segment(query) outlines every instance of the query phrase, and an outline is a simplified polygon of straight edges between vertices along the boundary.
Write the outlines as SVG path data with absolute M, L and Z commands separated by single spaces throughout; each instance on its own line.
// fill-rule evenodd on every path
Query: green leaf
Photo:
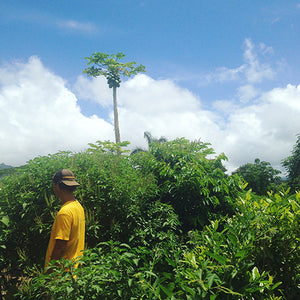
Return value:
M 7 216 L 3 216 L 1 220 L 1 222 L 7 226 L 8 226 L 9 222 L 9 217 Z
M 182 289 L 187 293 L 189 293 L 189 295 L 195 296 L 196 294 L 195 290 L 187 286 L 182 286 Z M 185 295 L 186 297 L 188 296 L 186 295 Z
M 211 221 L 211 224 L 214 230 L 217 231 L 219 225 L 219 221 L 217 220 L 213 221 Z
M 169 297 L 171 297 L 173 293 L 171 292 L 173 291 L 171 291 L 167 288 L 160 284 L 159 286 L 165 294 Z
M 252 276 L 253 280 L 258 279 L 256 278 L 260 278 L 260 274 L 257 267 L 254 267 L 252 270 Z
M 155 277 L 156 277 L 158 276 L 154 273 L 150 271 L 145 271 L 146 273 Z
M 131 287 L 132 285 L 133 279 L 131 278 L 129 279 L 128 280 L 128 286 Z
M 228 238 L 234 246 L 237 244 L 237 239 L 235 235 L 230 233 L 228 233 L 227 236 Z
M 238 251 L 235 255 L 237 257 L 243 258 L 246 257 L 247 253 L 247 250 L 242 250 Z
M 138 266 L 139 260 L 140 259 L 136 258 L 134 260 L 133 258 L 133 263 L 137 266 Z
M 231 273 L 231 277 L 232 279 L 238 274 L 238 270 L 236 269 L 234 269 Z
M 212 288 L 211 287 L 213 283 L 215 278 L 217 278 L 219 277 L 215 274 L 211 274 L 208 278 L 208 288 Z
M 167 278 L 167 279 L 171 279 L 172 278 L 172 274 L 170 273 L 163 272 L 163 276 Z
M 282 282 L 278 282 L 272 286 L 271 290 L 273 290 L 277 288 L 278 286 L 282 284 Z
M 209 252 L 206 252 L 204 253 L 216 260 L 220 263 L 222 264 L 226 264 L 227 263 L 227 259 L 224 257 L 218 254 Z

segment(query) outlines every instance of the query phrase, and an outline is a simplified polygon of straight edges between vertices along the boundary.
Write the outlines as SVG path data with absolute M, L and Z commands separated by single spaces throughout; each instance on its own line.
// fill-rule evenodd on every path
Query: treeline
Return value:
M 192 142 L 183 138 L 172 141 L 150 141 L 147 151 L 136 151 L 131 155 L 125 151 L 127 143 L 98 142 L 90 145 L 90 149 L 80 153 L 62 152 L 44 157 L 37 157 L 0 180 L 0 249 L 1 289 L 16 299 L 40 299 L 42 288 L 56 299 L 296 299 L 299 294 L 299 243 L 300 195 L 294 165 L 300 162 L 296 158 L 300 144 L 299 137 L 290 157 L 283 161 L 289 176 L 287 182 L 278 184 L 272 181 L 278 174 L 272 171 L 270 164 L 256 160 L 253 165 L 274 175 L 268 182 L 273 189 L 261 190 L 259 196 L 241 175 L 241 168 L 236 174 L 226 175 L 222 162 L 227 159 L 224 154 L 216 156 L 210 145 L 199 141 Z M 52 176 L 59 168 L 69 168 L 76 174 L 76 178 L 81 184 L 75 195 L 85 208 L 86 216 L 86 249 L 77 270 L 67 260 L 51 274 L 45 275 L 42 270 L 45 253 L 53 220 L 61 204 L 54 197 L 52 190 Z
M 297 140 L 292 150 L 290 156 L 282 160 L 282 166 L 286 169 L 287 173 L 287 178 L 283 181 L 279 174 L 281 173 L 281 171 L 274 169 L 269 162 L 264 161 L 260 161 L 260 159 L 255 159 L 254 163 L 248 163 L 238 168 L 233 174 L 237 174 L 241 176 L 248 184 L 248 189 L 252 189 L 256 194 L 261 195 L 267 195 L 267 192 L 271 190 L 274 191 L 278 191 L 284 188 L 289 188 L 292 193 L 300 190 L 300 138 L 299 134 Z

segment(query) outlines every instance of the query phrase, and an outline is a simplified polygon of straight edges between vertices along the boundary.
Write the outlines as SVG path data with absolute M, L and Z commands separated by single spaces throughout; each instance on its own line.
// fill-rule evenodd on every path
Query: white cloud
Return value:
M 244 72 L 246 67 L 247 66 L 243 65 L 242 66 L 232 69 L 226 67 L 222 67 L 218 68 L 217 69 L 216 71 L 208 74 L 204 76 L 205 78 L 204 82 L 209 82 L 207 83 L 216 82 L 225 83 L 227 82 L 236 81 L 242 78 L 241 77 L 241 76 Z
M 204 142 L 210 142 L 217 153 L 223 152 L 230 158 L 227 166 L 230 171 L 248 162 L 253 162 L 255 158 L 268 161 L 275 167 L 280 167 L 281 160 L 289 156 L 300 128 L 300 86 L 291 85 L 273 89 L 262 94 L 252 89 L 250 85 L 240 90 L 253 96 L 256 92 L 255 102 L 225 101 L 216 101 L 213 105 L 215 111 L 204 110 L 199 99 L 188 90 L 180 87 L 170 80 L 155 80 L 146 75 L 140 74 L 122 84 L 118 91 L 120 128 L 122 140 L 129 140 L 133 146 L 145 146 L 144 131 L 150 131 L 153 136 L 170 138 L 185 137 L 192 140 L 200 139 Z M 0 144 L 0 162 L 16 165 L 34 157 L 62 150 L 71 150 L 78 151 L 85 148 L 89 142 L 109 139 L 114 141 L 112 125 L 94 116 L 90 118 L 83 116 L 78 105 L 76 95 L 66 88 L 64 81 L 56 75 L 50 72 L 43 66 L 38 58 L 33 57 L 25 64 L 16 63 L 0 68 Z M 111 90 L 107 88 L 105 80 L 84 78 L 80 75 L 74 89 L 82 99 L 92 99 L 103 105 L 110 105 L 112 119 Z
M 161 113 L 168 113 L 189 111 L 198 110 L 200 107 L 200 101 L 188 90 L 175 85 L 175 83 L 170 80 L 155 80 L 144 74 L 139 74 L 132 79 L 125 82 L 120 89 L 119 96 L 120 100 L 119 103 L 127 108 L 132 109 L 142 114 L 150 115 L 154 113 L 155 115 L 158 111 Z M 136 101 L 137 96 L 140 98 Z
M 293 146 L 296 141 L 296 136 L 299 132 L 300 124 L 299 113 L 300 115 L 300 86 L 287 85 L 285 88 L 276 88 L 263 94 L 258 103 L 239 108 L 232 112 L 229 118 L 225 134 L 224 151 L 228 155 L 233 166 L 238 166 L 246 162 L 253 162 L 256 157 L 270 162 L 279 169 L 281 160 L 289 156 Z
M 237 104 L 232 100 L 218 100 L 214 102 L 213 102 L 212 106 L 214 110 L 215 110 L 222 113 L 222 114 L 227 115 L 231 114 L 231 112 L 237 108 Z
M 174 94 L 175 90 L 172 86 L 168 94 L 162 84 L 161 88 L 165 90 L 161 97 L 158 91 L 152 93 L 151 83 L 145 91 L 133 91 L 130 95 L 130 105 L 123 103 L 125 107 L 120 109 L 120 119 L 124 131 L 128 133 L 128 138 L 135 136 L 142 136 L 142 132 L 148 130 L 156 136 L 164 136 L 172 138 L 183 136 L 190 139 L 200 139 L 212 143 L 213 148 L 219 153 L 224 152 L 229 158 L 228 169 L 232 170 L 245 163 L 254 161 L 257 157 L 270 162 L 279 169 L 281 160 L 288 156 L 295 142 L 295 137 L 300 127 L 300 87 L 289 85 L 284 88 L 276 88 L 262 95 L 257 103 L 240 106 L 234 105 L 230 102 L 222 102 L 222 104 L 227 103 L 227 116 L 220 115 L 215 112 L 205 111 L 195 104 L 198 99 L 191 94 L 187 97 L 180 94 L 180 87 L 175 88 L 178 90 L 177 98 Z M 145 75 L 139 78 L 134 78 L 132 82 L 141 80 Z M 155 84 L 159 90 L 160 82 L 156 80 Z M 144 92 L 146 97 L 140 97 Z M 146 111 L 152 104 L 152 109 Z
M 96 26 L 90 22 L 81 22 L 74 20 L 58 20 L 56 23 L 58 27 L 70 30 L 77 32 L 79 31 L 80 32 L 87 33 L 89 34 L 96 33 L 98 30 L 97 26 Z
M 264 43 L 260 43 L 259 46 L 261 52 L 263 52 L 261 53 L 265 55 L 268 54 L 273 54 L 274 52 L 273 48 L 271 47 L 266 46 Z
M 255 98 L 258 94 L 259 93 L 257 89 L 252 85 L 247 84 L 247 85 L 242 86 L 237 89 L 237 96 L 242 103 L 246 103 Z
M 120 105 L 119 114 L 121 127 L 123 128 L 124 138 L 136 143 L 140 143 L 144 131 L 149 131 L 155 136 L 159 137 L 164 136 L 170 139 L 178 137 L 186 137 L 192 139 L 202 138 L 207 140 L 217 130 L 216 120 L 217 116 L 210 112 L 201 109 L 200 100 L 196 98 L 193 94 L 186 89 L 181 88 L 169 80 L 155 80 L 145 75 L 139 75 L 125 83 L 123 88 L 120 91 Z
M 247 84 L 253 84 L 260 83 L 264 80 L 269 80 L 275 78 L 276 72 L 270 65 L 265 63 L 261 63 L 260 58 L 258 54 L 263 55 L 271 55 L 273 51 L 272 47 L 267 47 L 264 43 L 260 43 L 257 48 L 250 39 L 245 39 L 244 43 L 245 47 L 244 53 L 243 55 L 244 59 L 244 63 L 240 66 L 235 68 L 222 67 L 218 68 L 214 71 L 204 76 L 204 82 L 211 83 L 217 82 L 222 83 L 237 81 L 236 82 L 242 81 Z
M 109 88 L 107 84 L 107 80 L 102 76 L 95 78 L 91 78 L 89 79 L 81 75 L 79 76 L 78 76 L 77 80 L 74 86 L 74 90 L 80 99 L 85 100 L 86 100 L 98 103 L 105 107 L 111 105 L 112 101 L 112 92 L 110 88 Z
M 19 21 L 34 24 L 38 26 L 49 26 L 61 30 L 70 31 L 74 33 L 95 34 L 99 32 L 99 27 L 94 23 L 89 21 L 85 22 L 72 19 L 64 19 L 58 18 L 48 12 L 43 12 L 39 10 L 34 9 L 29 11 L 20 9 L 20 11 L 17 10 L 12 13 L 8 14 L 5 16 L 8 20 Z
M 250 39 L 246 39 L 245 42 L 246 48 L 244 54 L 244 58 L 246 63 L 245 74 L 248 81 L 248 82 L 252 83 L 256 83 L 260 82 L 265 79 L 272 79 L 275 75 L 275 73 L 273 69 L 267 64 L 262 64 L 258 59 L 257 55 L 254 50 L 254 45 Z M 270 52 L 270 48 L 267 48 L 264 44 L 263 48 L 263 52 L 264 52 L 268 49 L 267 52 Z
M 38 155 L 45 155 L 62 150 L 78 151 L 84 149 L 89 142 L 94 142 L 101 138 L 110 140 L 113 136 L 113 129 L 111 125 L 95 116 L 88 118 L 81 114 L 75 95 L 66 88 L 63 80 L 45 68 L 37 57 L 31 57 L 27 63 L 16 63 L 0 68 L 0 142 L 1 146 L 0 151 L 0 161 L 8 164 L 17 165 L 22 164 Z
M 159 137 L 163 136 L 169 139 L 180 137 L 185 137 L 192 140 L 200 138 L 203 142 L 210 142 L 217 153 L 224 152 L 229 158 L 228 169 L 231 171 L 248 162 L 253 162 L 257 158 L 271 162 L 276 168 L 280 168 L 280 162 L 289 155 L 295 141 L 295 137 L 300 127 L 300 121 L 298 117 L 300 113 L 300 86 L 289 85 L 284 88 L 276 88 L 262 94 L 251 85 L 246 85 L 240 88 L 240 100 L 244 102 L 220 100 L 213 104 L 214 111 L 203 110 L 199 99 L 189 91 L 178 86 L 170 80 L 155 80 L 146 75 L 139 75 L 123 83 L 118 91 L 119 103 L 119 115 L 122 139 L 128 140 L 134 145 L 144 146 L 143 132 L 148 131 L 154 136 Z M 247 102 L 255 96 L 256 102 Z M 85 85 L 90 90 L 92 86 Z M 91 84 L 98 84 L 94 80 Z

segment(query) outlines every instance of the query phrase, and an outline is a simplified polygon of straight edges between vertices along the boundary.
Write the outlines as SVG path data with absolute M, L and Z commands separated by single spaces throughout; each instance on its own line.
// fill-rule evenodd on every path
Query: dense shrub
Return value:
M 96 142 L 88 151 L 74 154 L 67 152 L 37 158 L 0 180 L 0 267 L 9 277 L 1 276 L 1 287 L 7 290 L 17 279 L 22 278 L 21 287 L 15 299 L 39 299 L 43 290 L 56 299 L 256 299 L 297 299 L 299 292 L 299 242 L 300 194 L 292 195 L 285 191 L 260 197 L 250 192 L 244 192 L 239 176 L 227 176 L 221 161 L 227 158 L 223 155 L 212 158 L 213 151 L 207 144 L 180 139 L 162 144 L 151 143 L 150 151 L 126 156 L 121 146 L 106 142 Z M 42 271 L 44 257 L 53 220 L 60 204 L 52 194 L 52 176 L 59 168 L 71 168 L 81 185 L 75 195 L 82 203 L 86 212 L 86 238 L 87 246 L 78 268 L 74 269 L 71 262 L 65 261 L 51 274 L 45 275 Z
M 300 208 L 299 204 L 300 194 L 288 196 L 286 191 L 274 195 L 270 193 L 268 197 L 260 198 L 249 192 L 238 202 L 239 213 L 221 222 L 214 222 L 202 232 L 191 232 L 192 242 L 194 249 L 186 255 L 190 261 L 190 265 L 200 265 L 207 272 L 219 280 L 225 291 L 233 291 L 241 294 L 236 298 L 249 299 L 274 299 L 270 297 L 283 295 L 284 299 L 296 299 L 299 295 L 300 271 L 299 234 Z
M 248 193 L 240 206 L 241 212 L 235 216 L 237 225 L 245 224 L 245 232 L 247 229 L 248 235 L 252 235 L 255 251 L 254 250 L 255 263 L 260 270 L 268 270 L 278 281 L 282 282 L 280 287 L 285 295 L 288 299 L 297 299 L 300 295 L 300 200 L 300 193 L 289 195 L 289 190 L 283 190 L 278 193 L 268 193 L 268 197 L 258 197 Z
M 160 143 L 151 142 L 149 152 L 139 152 L 132 156 L 133 161 L 142 171 L 145 174 L 153 173 L 159 187 L 159 194 L 160 200 L 173 206 L 182 224 L 182 229 L 186 232 L 192 229 L 200 229 L 212 219 L 218 219 L 220 216 L 231 215 L 235 212 L 235 202 L 242 190 L 242 180 L 237 176 L 226 176 L 222 161 L 228 158 L 223 154 L 213 158 L 214 150 L 208 146 L 209 144 L 198 141 L 191 142 L 183 138 L 168 142 Z
M 141 223 L 150 225 L 151 223 L 160 224 L 159 228 L 152 225 L 153 230 L 173 230 L 176 226 L 176 219 L 174 224 L 163 226 L 162 220 L 148 219 L 153 213 L 155 198 L 157 194 L 157 187 L 152 175 L 140 174 L 131 164 L 127 156 L 121 155 L 115 155 L 113 146 L 109 143 L 100 143 L 99 147 L 87 152 L 74 154 L 67 152 L 63 152 L 45 157 L 38 157 L 31 161 L 12 175 L 1 179 L 0 202 L 0 271 L 5 270 L 11 279 L 31 274 L 33 266 L 42 267 L 53 220 L 61 204 L 55 198 L 52 191 L 52 178 L 54 173 L 61 168 L 70 168 L 75 174 L 81 185 L 76 192 L 76 196 L 83 205 L 86 212 L 86 243 L 88 247 L 92 247 L 102 241 L 107 241 L 111 239 L 127 242 L 132 239 L 137 244 L 141 238 L 144 242 L 150 238 L 141 235 L 137 229 Z M 160 205 L 159 209 L 164 220 L 177 218 L 169 207 Z M 1 276 L 2 285 L 6 286 L 5 277 Z M 118 147 L 117 152 L 122 153 Z
M 57 268 L 56 273 L 35 277 L 29 289 L 23 291 L 19 297 L 36 299 L 42 291 L 41 287 L 45 287 L 46 291 L 57 299 L 218 299 L 296 299 L 299 294 L 299 225 L 300 209 L 299 202 L 300 194 L 293 196 L 288 196 L 284 193 L 274 195 L 270 194 L 268 198 L 259 198 L 249 192 L 238 202 L 239 212 L 231 218 L 225 218 L 218 221 L 213 221 L 201 231 L 190 231 L 188 244 L 182 244 L 176 235 L 172 235 L 151 247 L 139 246 L 134 247 L 114 242 L 102 243 L 93 249 L 87 250 L 81 261 L 81 266 L 76 270 L 72 269 L 69 262 L 65 262 L 66 269 L 62 273 L 62 268 Z M 77 274 L 76 281 L 72 276 Z
M 7 176 L 2 179 L 0 183 L 0 221 L 0 247 L 0 267 L 1 271 L 5 270 L 8 279 L 13 280 L 27 273 L 31 272 L 30 268 L 36 264 L 42 266 L 51 228 L 56 211 L 59 207 L 59 203 L 55 201 L 52 192 L 52 178 L 54 173 L 65 165 L 71 166 L 70 153 L 66 152 L 62 152 L 50 157 L 38 157 L 31 161 L 25 166 L 16 170 L 11 176 Z M 2 285 L 6 285 L 5 277 L 1 276 Z

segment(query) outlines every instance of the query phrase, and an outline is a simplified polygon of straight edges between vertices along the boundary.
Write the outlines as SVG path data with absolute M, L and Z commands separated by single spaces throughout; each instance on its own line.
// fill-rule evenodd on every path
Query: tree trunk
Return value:
M 118 117 L 117 100 L 116 91 L 117 87 L 113 86 L 113 96 L 114 114 L 114 123 L 115 137 L 116 143 L 120 143 L 120 137 L 119 122 Z

